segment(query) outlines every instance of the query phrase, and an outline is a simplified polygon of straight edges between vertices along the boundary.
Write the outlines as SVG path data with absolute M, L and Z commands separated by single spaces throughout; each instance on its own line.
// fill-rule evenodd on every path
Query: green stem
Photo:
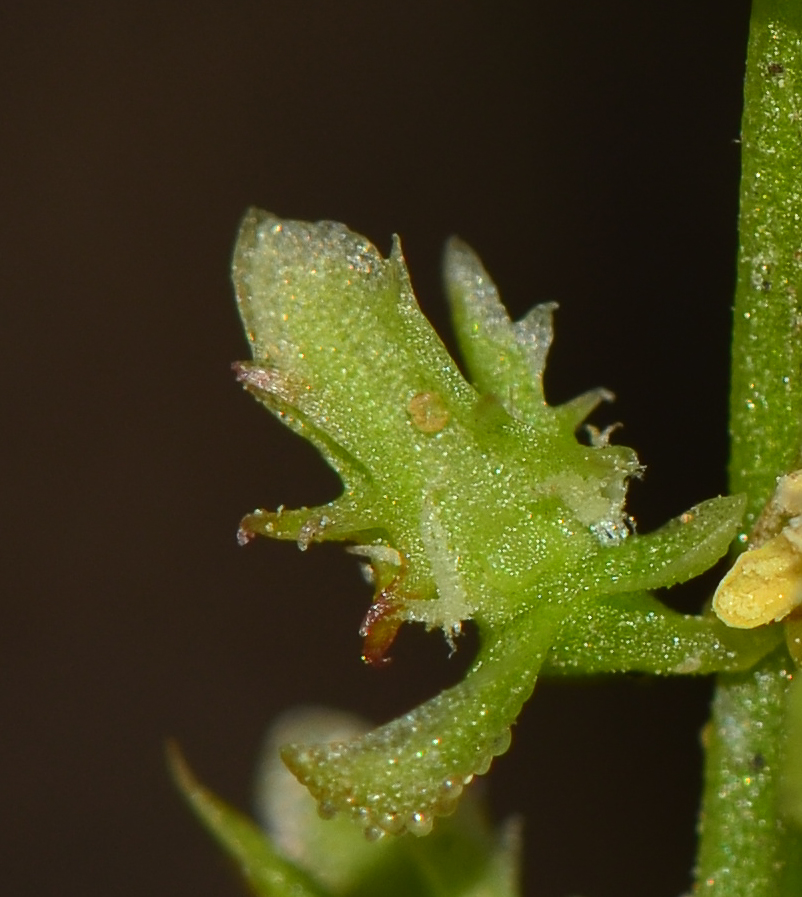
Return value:
M 800 466 L 800 423 L 802 419 L 802 311 L 798 294 L 802 281 L 802 2 L 796 0 L 754 0 L 750 27 L 742 129 L 742 172 L 739 232 L 740 239 L 733 342 L 730 491 L 748 495 L 746 526 L 748 532 L 773 492 L 777 476 Z M 778 808 L 779 781 L 786 730 L 784 706 L 792 661 L 781 649 L 747 673 L 722 674 L 718 679 L 711 723 L 706 734 L 706 779 L 700 826 L 701 838 L 697 868 L 697 893 L 726 897 L 797 897 L 802 891 L 802 840 L 798 829 L 787 827 Z
M 754 0 L 750 28 L 742 126 L 742 173 L 740 201 L 738 278 L 735 301 L 730 419 L 731 448 L 730 485 L 732 493 L 744 492 L 748 495 L 747 522 L 749 529 L 772 493 L 777 476 L 797 466 L 802 418 L 802 392 L 799 375 L 802 368 L 802 313 L 799 290 L 802 280 L 802 33 L 802 4 L 797 0 Z
M 706 752 L 705 788 L 697 872 L 697 892 L 712 897 L 797 897 L 802 891 L 802 855 L 797 831 L 788 827 L 779 814 L 778 805 L 779 780 L 783 762 L 785 719 L 782 711 L 790 678 L 788 674 L 789 659 L 783 650 L 776 652 L 752 672 L 721 676 L 713 703 L 712 719 L 703 736 Z

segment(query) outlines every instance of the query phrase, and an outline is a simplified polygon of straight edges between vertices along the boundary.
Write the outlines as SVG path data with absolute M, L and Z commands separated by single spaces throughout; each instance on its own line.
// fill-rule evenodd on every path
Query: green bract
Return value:
M 543 366 L 552 335 L 552 305 L 538 306 L 518 323 L 510 321 L 484 268 L 469 248 L 454 239 L 447 248 L 444 275 L 470 383 L 465 380 L 416 303 L 397 239 L 387 260 L 367 240 L 339 224 L 285 221 L 252 209 L 243 222 L 234 256 L 234 282 L 254 361 L 236 365 L 239 379 L 266 407 L 315 445 L 344 481 L 343 495 L 324 507 L 255 512 L 241 522 L 242 541 L 257 533 L 297 541 L 301 549 L 318 540 L 346 540 L 369 562 L 376 593 L 363 625 L 365 659 L 378 664 L 405 620 L 442 628 L 452 646 L 464 619 L 477 622 L 482 646 L 465 680 L 402 717 L 352 741 L 284 747 L 283 759 L 329 815 L 342 811 L 358 820 L 370 837 L 407 831 L 428 833 L 435 815 L 448 814 L 465 785 L 510 745 L 510 729 L 552 648 L 555 668 L 571 668 L 583 633 L 591 623 L 603 633 L 616 625 L 616 600 L 629 620 L 661 621 L 644 635 L 642 659 L 627 655 L 626 664 L 668 672 L 705 672 L 718 663 L 738 666 L 737 646 L 716 652 L 722 628 L 707 618 L 679 617 L 642 591 L 680 582 L 700 573 L 724 554 L 741 521 L 742 498 L 718 498 L 699 505 L 653 534 L 637 536 L 624 508 L 627 481 L 641 469 L 634 452 L 595 433 L 590 446 L 576 440 L 575 429 L 607 393 L 598 389 L 557 408 L 547 405 L 542 390 Z M 668 658 L 671 626 L 681 623 L 681 638 L 691 641 L 698 662 L 687 663 L 688 652 Z M 587 666 L 620 670 L 622 662 L 593 655 Z

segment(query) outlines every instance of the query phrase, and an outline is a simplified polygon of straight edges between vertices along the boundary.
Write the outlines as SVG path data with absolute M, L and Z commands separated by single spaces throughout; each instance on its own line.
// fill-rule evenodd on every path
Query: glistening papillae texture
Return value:
M 398 242 L 387 260 L 368 241 L 339 224 L 284 221 L 254 209 L 243 222 L 234 257 L 234 282 L 254 361 L 236 365 L 239 379 L 267 408 L 316 445 L 344 482 L 343 495 L 323 507 L 254 512 L 242 521 L 241 541 L 259 533 L 297 541 L 303 549 L 318 540 L 345 539 L 369 561 L 376 594 L 362 626 L 365 659 L 381 664 L 400 624 L 409 621 L 442 628 L 452 645 L 465 619 L 478 623 L 482 644 L 476 661 L 464 681 L 392 723 L 345 744 L 288 746 L 284 760 L 317 798 L 324 813 L 347 812 L 373 837 L 407 831 L 427 833 L 433 816 L 449 812 L 460 789 L 509 744 L 509 731 L 552 645 L 561 637 L 568 642 L 587 625 L 587 608 L 613 596 L 673 584 L 700 573 L 724 553 L 738 526 L 743 502 L 737 498 L 706 501 L 649 536 L 636 536 L 624 507 L 628 479 L 641 470 L 634 452 L 598 434 L 585 446 L 574 435 L 583 418 L 609 393 L 597 389 L 554 409 L 544 399 L 541 374 L 550 343 L 553 305 L 539 306 L 517 324 L 510 320 L 488 275 L 472 251 L 458 240 L 448 244 L 445 266 L 447 288 L 471 382 L 467 383 L 415 302 Z
M 324 816 L 346 809 L 362 824 L 369 838 L 409 831 L 419 836 L 430 832 L 435 816 L 451 814 L 466 784 L 489 768 L 493 757 L 505 752 L 510 745 L 510 726 L 531 692 L 539 659 L 529 651 L 530 666 L 513 662 L 520 658 L 508 658 L 500 663 L 501 670 L 489 664 L 459 685 L 444 692 L 409 713 L 353 742 L 309 746 L 287 746 L 281 753 L 286 763 L 319 801 Z

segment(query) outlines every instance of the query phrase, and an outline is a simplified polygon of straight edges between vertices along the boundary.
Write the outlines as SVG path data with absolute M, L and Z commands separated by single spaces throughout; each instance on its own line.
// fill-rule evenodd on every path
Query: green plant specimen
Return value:
M 730 490 L 747 496 L 746 534 L 759 522 L 763 509 L 772 497 L 778 477 L 800 467 L 802 400 L 799 378 L 802 365 L 799 286 L 802 269 L 802 172 L 798 163 L 802 101 L 802 5 L 784 0 L 757 0 L 753 3 L 747 61 L 742 128 L 742 173 L 740 203 L 738 278 L 735 301 L 730 429 L 731 435 Z M 789 739 L 785 710 L 794 663 L 782 648 L 742 675 L 719 677 L 709 732 L 697 876 L 700 889 L 717 897 L 802 894 L 802 839 L 799 828 L 783 817 L 782 764 L 798 764 L 802 745 Z M 788 648 L 799 663 L 798 622 L 791 618 L 785 625 Z M 757 531 L 757 543 L 777 534 Z
M 254 209 L 244 217 L 234 255 L 234 282 L 253 360 L 236 365 L 237 377 L 262 404 L 315 446 L 343 480 L 341 497 L 321 507 L 254 511 L 241 522 L 241 542 L 260 534 L 295 541 L 303 549 L 320 540 L 342 540 L 363 559 L 376 593 L 362 625 L 365 661 L 382 664 L 400 626 L 409 621 L 440 630 L 455 650 L 463 621 L 476 622 L 481 648 L 463 681 L 388 724 L 369 731 L 297 721 L 280 752 L 283 762 L 314 797 L 315 805 L 270 767 L 265 823 L 273 840 L 197 784 L 175 751 L 172 760 L 180 784 L 212 831 L 242 866 L 251 887 L 259 895 L 513 895 L 517 888 L 516 832 L 488 830 L 466 788 L 510 744 L 510 729 L 539 676 L 638 670 L 655 674 L 718 674 L 710 729 L 696 891 L 721 897 L 784 897 L 802 893 L 800 698 L 790 688 L 802 638 L 802 476 L 798 476 L 802 411 L 799 285 L 802 263 L 800 164 L 802 89 L 802 9 L 790 2 L 757 0 L 753 9 L 745 98 L 739 275 L 733 354 L 731 496 L 709 499 L 649 535 L 638 534 L 625 509 L 627 483 L 641 471 L 634 452 L 591 428 L 589 446 L 576 439 L 585 417 L 610 395 L 601 387 L 556 408 L 546 404 L 541 379 L 552 335 L 552 305 L 537 306 L 519 322 L 511 321 L 486 270 L 471 249 L 454 239 L 445 250 L 444 279 L 468 379 L 464 378 L 416 304 L 398 241 L 388 259 L 342 224 L 287 221 Z M 734 546 L 742 554 L 706 611 L 696 617 L 671 611 L 650 593 L 700 575 Z M 269 806 L 287 789 L 293 810 L 282 817 Z M 280 830 L 293 819 L 293 839 Z

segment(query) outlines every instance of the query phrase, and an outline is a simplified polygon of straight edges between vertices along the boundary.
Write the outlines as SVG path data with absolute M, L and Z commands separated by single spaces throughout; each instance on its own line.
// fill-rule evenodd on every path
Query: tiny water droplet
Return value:
M 411 815 L 407 825 L 408 830 L 413 834 L 419 837 L 425 836 L 430 833 L 433 827 L 433 818 L 421 812 L 416 812 Z
M 321 818 L 326 820 L 334 818 L 337 813 L 337 808 L 330 801 L 321 801 L 318 805 L 318 814 Z

